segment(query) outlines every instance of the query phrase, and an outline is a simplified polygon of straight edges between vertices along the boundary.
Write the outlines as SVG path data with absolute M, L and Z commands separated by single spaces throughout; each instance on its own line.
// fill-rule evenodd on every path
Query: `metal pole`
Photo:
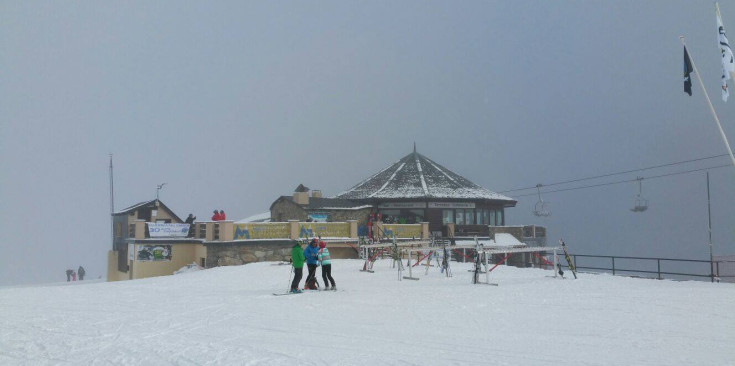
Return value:
M 657 259 L 658 273 L 658 278 L 659 280 L 663 279 L 661 277 L 661 272 L 660 259 Z
M 612 257 L 612 274 L 615 275 L 615 257 Z M 576 265 L 575 266 L 576 268 Z
M 557 253 L 555 248 L 553 251 L 553 267 L 552 269 L 554 273 L 554 276 L 556 279 L 557 275 Z
M 714 118 L 722 137 L 730 156 L 734 167 L 735 165 L 735 157 L 724 132 L 722 128 L 718 117 L 714 109 L 707 92 L 705 88 L 700 75 L 695 64 L 690 52 L 687 52 L 695 74 L 696 74 L 700 85 L 705 96 L 711 112 Z M 684 40 L 684 36 L 679 36 L 680 40 L 686 49 L 686 44 Z
M 708 215 L 709 240 L 710 261 L 711 277 L 711 282 L 714 282 L 713 254 L 712 237 L 711 209 L 710 196 L 709 172 L 706 173 L 707 189 Z
M 111 229 L 112 249 L 115 250 L 115 244 L 114 221 L 114 195 L 113 172 L 113 167 L 112 154 L 109 154 L 110 159 L 109 168 L 110 190 L 110 199 Z

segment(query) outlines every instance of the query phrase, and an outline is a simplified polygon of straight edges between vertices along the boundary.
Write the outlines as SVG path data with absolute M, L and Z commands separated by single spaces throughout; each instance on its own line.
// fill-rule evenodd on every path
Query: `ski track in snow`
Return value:
M 489 279 L 500 286 L 471 285 L 471 263 L 452 263 L 453 277 L 447 278 L 435 267 L 413 271 L 420 281 L 400 280 L 388 260 L 376 262 L 373 274 L 358 271 L 364 262 L 357 260 L 333 260 L 333 274 L 341 291 L 273 297 L 272 292 L 285 291 L 290 268 L 262 263 L 217 268 L 178 275 L 123 282 L 0 288 L 0 365 L 460 365 L 484 363 L 498 365 L 735 365 L 735 315 L 731 309 L 735 300 L 735 284 L 662 281 L 580 273 L 580 280 L 553 278 L 551 270 L 498 266 Z

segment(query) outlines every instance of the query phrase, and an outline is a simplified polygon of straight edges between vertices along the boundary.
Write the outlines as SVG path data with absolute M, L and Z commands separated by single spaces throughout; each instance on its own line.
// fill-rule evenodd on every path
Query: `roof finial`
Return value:
M 416 144 L 414 141 L 414 145 L 413 152 L 416 153 Z

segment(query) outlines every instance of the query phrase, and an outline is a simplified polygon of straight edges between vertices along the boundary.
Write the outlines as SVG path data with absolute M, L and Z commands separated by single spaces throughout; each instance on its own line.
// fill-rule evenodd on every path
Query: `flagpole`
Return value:
M 718 127 L 722 137 L 730 156 L 734 167 L 735 165 L 735 157 L 724 132 L 722 128 L 718 117 L 716 113 L 706 90 L 703 83 L 700 75 L 692 58 L 691 53 L 688 53 L 689 59 L 692 65 L 694 72 L 697 76 L 700 85 L 705 96 L 711 112 Z M 684 47 L 687 47 L 683 36 L 679 37 Z

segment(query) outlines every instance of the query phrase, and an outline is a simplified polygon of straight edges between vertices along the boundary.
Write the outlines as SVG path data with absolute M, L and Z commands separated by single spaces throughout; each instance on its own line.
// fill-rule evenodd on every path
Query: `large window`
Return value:
M 455 210 L 456 215 L 455 216 L 455 224 L 458 225 L 464 225 L 465 223 L 465 221 L 464 210 L 460 209 L 456 209 L 458 210 Z
M 475 223 L 474 217 L 475 219 L 474 210 L 472 209 L 466 209 L 465 212 L 465 224 L 467 225 L 471 225 Z
M 487 210 L 478 209 L 476 212 L 476 223 L 477 225 L 481 225 L 486 224 L 486 223 L 485 219 L 487 214 Z
M 451 210 L 443 210 L 442 212 L 443 216 L 442 223 L 444 224 L 453 223 L 454 221 L 454 211 L 450 209 Z

